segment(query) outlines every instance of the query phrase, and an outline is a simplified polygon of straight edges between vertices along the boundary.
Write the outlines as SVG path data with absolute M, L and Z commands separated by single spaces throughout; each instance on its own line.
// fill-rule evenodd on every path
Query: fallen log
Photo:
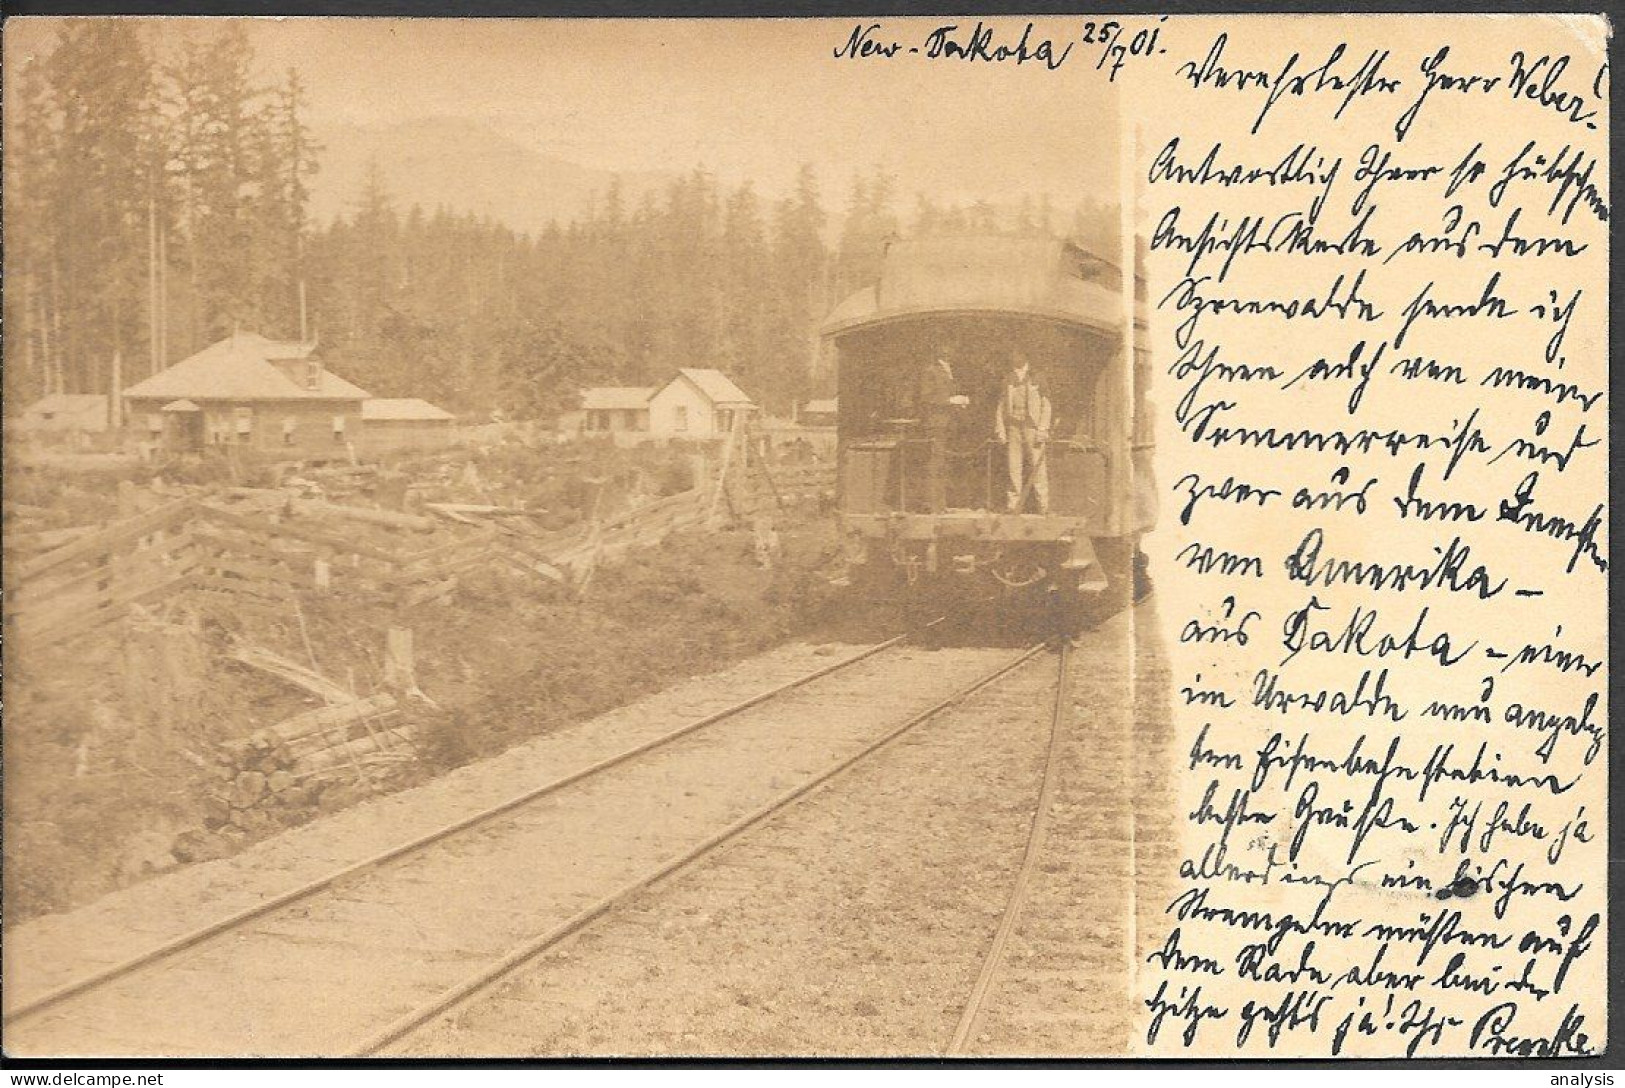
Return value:
M 338 530 L 328 532 L 295 524 L 287 520 L 275 522 L 251 516 L 215 505 L 205 505 L 199 509 L 205 518 L 216 520 L 230 526 L 270 537 L 282 536 L 328 547 L 336 552 L 353 554 L 395 565 L 400 561 L 395 554 L 345 536 Z
M 395 752 L 410 746 L 415 732 L 403 726 L 387 730 L 381 730 L 324 748 L 311 751 L 301 756 L 294 772 L 296 780 L 329 768 L 342 767 Z
M 425 502 L 424 507 L 431 510 L 467 515 L 510 516 L 532 516 L 547 512 L 544 510 L 532 510 L 518 507 L 478 504 L 443 502 Z
M 342 505 L 316 500 L 294 500 L 293 511 L 300 516 L 316 518 L 342 518 L 419 532 L 430 532 L 435 526 L 434 518 L 391 511 Z
M 529 573 L 537 575 L 560 584 L 568 585 L 569 579 L 560 569 L 549 562 L 538 560 L 511 550 L 503 549 L 498 552 L 498 557 Z
M 458 511 L 445 508 L 440 504 L 426 503 L 425 507 L 437 515 L 454 522 L 466 525 L 477 526 L 482 524 L 479 520 Z
M 227 656 L 231 660 L 269 674 L 312 693 L 332 705 L 348 704 L 354 701 L 353 693 L 309 668 L 262 647 L 244 642 L 235 646 Z
M 392 709 L 396 706 L 397 700 L 393 694 L 381 692 L 366 698 L 311 710 L 286 719 L 261 731 L 274 737 L 277 742 L 293 746 L 316 734 L 328 733 Z M 253 738 L 226 742 L 222 747 L 234 754 L 250 748 Z

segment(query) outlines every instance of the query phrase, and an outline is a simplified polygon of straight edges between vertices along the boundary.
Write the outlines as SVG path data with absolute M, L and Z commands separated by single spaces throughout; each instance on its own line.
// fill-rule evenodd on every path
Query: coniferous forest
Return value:
M 533 235 L 450 209 L 404 206 L 375 169 L 333 222 L 314 222 L 309 210 L 323 150 L 312 136 L 307 97 L 297 69 L 268 80 L 258 72 L 248 36 L 235 27 L 160 47 L 141 27 L 118 20 L 67 21 L 54 49 L 11 72 L 6 124 L 4 329 L 8 403 L 22 406 L 45 392 L 102 392 L 128 385 L 238 329 L 289 339 L 316 336 L 329 366 L 379 396 L 421 396 L 465 415 L 544 419 L 570 407 L 584 384 L 654 384 L 679 365 L 723 368 L 772 412 L 833 387 L 820 365 L 815 330 L 833 302 L 874 279 L 884 239 L 900 234 L 963 230 L 1065 233 L 1107 253 L 1114 244 L 1115 212 L 1099 201 L 1052 208 L 1046 198 L 946 206 L 898 193 L 891 177 L 876 168 L 842 180 L 835 206 L 812 167 L 804 165 L 789 192 L 767 199 L 748 182 L 726 187 L 704 169 L 673 162 L 663 189 L 629 201 L 613 183 L 582 214 Z

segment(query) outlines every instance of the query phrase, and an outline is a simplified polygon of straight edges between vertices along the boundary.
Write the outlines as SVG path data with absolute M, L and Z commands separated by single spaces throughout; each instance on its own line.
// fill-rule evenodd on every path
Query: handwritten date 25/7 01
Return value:
M 1131 59 L 1167 53 L 1159 40 L 1165 16 L 1144 25 L 1110 21 L 1084 21 L 1077 38 L 1050 38 L 1037 32 L 1036 24 L 1027 22 L 1017 37 L 979 20 L 971 28 L 958 24 L 940 24 L 915 45 L 888 34 L 880 22 L 854 24 L 848 38 L 831 52 L 835 59 L 891 59 L 901 55 L 918 56 L 931 60 L 951 60 L 1022 65 L 1033 62 L 1053 71 L 1066 63 L 1076 46 L 1083 45 L 1085 54 L 1096 56 L 1094 70 L 1105 71 L 1112 82 Z

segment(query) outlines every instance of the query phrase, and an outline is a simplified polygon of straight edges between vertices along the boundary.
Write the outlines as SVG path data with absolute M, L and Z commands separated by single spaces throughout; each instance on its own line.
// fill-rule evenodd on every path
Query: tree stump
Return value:
M 147 617 L 133 618 L 123 644 L 123 673 L 125 702 L 131 716 L 145 719 L 145 723 L 178 737 L 191 735 L 198 723 L 207 662 L 200 625 L 195 618 L 185 623 L 170 623 Z

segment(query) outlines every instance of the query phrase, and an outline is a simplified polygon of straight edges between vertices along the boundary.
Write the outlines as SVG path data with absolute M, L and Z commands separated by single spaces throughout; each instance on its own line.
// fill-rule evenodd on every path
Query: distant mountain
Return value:
M 602 196 L 617 175 L 547 155 L 497 131 L 483 121 L 440 116 L 382 125 L 341 124 L 316 127 L 313 134 L 322 146 L 319 171 L 312 183 L 311 213 L 320 224 L 353 211 L 363 187 L 369 161 L 376 159 L 384 182 L 402 213 L 416 203 L 431 212 L 438 207 L 489 217 L 520 231 L 538 232 L 553 218 L 563 222 L 587 211 L 595 198 Z M 666 176 L 652 173 L 621 174 L 624 199 L 629 210 L 646 192 L 663 186 Z

